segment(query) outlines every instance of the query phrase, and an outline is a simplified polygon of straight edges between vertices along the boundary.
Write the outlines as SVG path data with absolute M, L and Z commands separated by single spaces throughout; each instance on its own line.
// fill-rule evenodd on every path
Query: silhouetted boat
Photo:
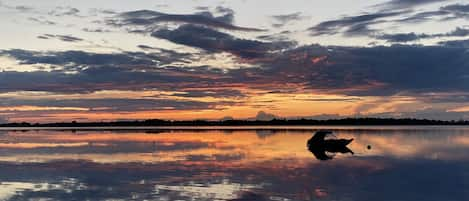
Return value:
M 349 144 L 354 140 L 352 139 L 325 139 L 328 135 L 332 135 L 332 131 L 318 131 L 307 142 L 307 146 L 309 150 L 314 154 L 317 159 L 322 160 L 329 160 L 333 158 L 332 154 L 331 156 L 326 153 L 349 153 L 354 154 L 352 150 L 351 150 L 346 146 Z

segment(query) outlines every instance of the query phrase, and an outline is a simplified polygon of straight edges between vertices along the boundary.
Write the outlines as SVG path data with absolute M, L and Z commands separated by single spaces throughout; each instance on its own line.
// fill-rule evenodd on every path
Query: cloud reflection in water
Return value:
M 418 128 L 349 128 L 335 127 L 335 133 L 342 138 L 355 138 L 354 142 L 349 145 L 356 155 L 338 155 L 334 160 L 325 162 L 316 161 L 305 145 L 315 128 L 308 130 L 286 130 L 267 132 L 257 132 L 253 130 L 236 130 L 229 132 L 220 130 L 198 131 L 169 131 L 155 134 L 138 131 L 115 132 L 107 131 L 78 131 L 74 133 L 65 131 L 9 132 L 0 136 L 0 178 L 1 184 L 0 198 L 7 200 L 49 199 L 56 200 L 106 200 L 110 199 L 135 200 L 189 200 L 333 200 L 467 200 L 469 194 L 466 187 L 469 178 L 465 171 L 469 166 L 466 154 L 469 149 L 469 130 L 460 127 L 426 129 Z M 371 150 L 366 149 L 366 145 L 373 145 Z

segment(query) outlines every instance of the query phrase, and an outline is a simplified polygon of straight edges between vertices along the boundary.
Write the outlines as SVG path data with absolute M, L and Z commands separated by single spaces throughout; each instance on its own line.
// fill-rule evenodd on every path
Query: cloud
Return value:
M 184 92 L 176 93 L 175 96 L 182 97 L 192 97 L 190 98 L 199 97 L 203 97 L 224 98 L 242 98 L 247 96 L 247 95 L 238 90 L 226 89 L 220 89 L 212 88 L 214 89 L 200 90 L 193 90 L 195 89 L 187 90 L 182 91 Z
M 297 83 L 306 82 L 309 88 L 323 91 L 338 90 L 345 94 L 366 95 L 390 95 L 404 91 L 424 92 L 447 91 L 469 91 L 467 75 L 468 55 L 466 48 L 456 48 L 444 46 L 428 46 L 404 45 L 369 47 L 325 47 L 312 45 L 285 52 L 264 65 L 271 74 L 280 74 L 291 77 L 290 83 L 297 79 Z
M 46 19 L 40 18 L 29 17 L 28 20 L 44 25 L 56 25 L 57 23 Z
M 273 24 L 274 27 L 279 28 L 284 26 L 290 23 L 291 22 L 302 20 L 305 17 L 303 17 L 301 12 L 298 12 L 289 14 L 281 15 L 275 15 L 271 17 L 277 22 Z
M 34 10 L 34 8 L 29 6 L 23 5 L 18 5 L 14 6 L 12 5 L 6 4 L 0 1 L 0 9 L 1 7 L 13 10 L 16 10 L 20 12 L 29 12 Z
M 380 12 L 360 15 L 352 16 L 348 16 L 335 20 L 325 21 L 318 24 L 308 29 L 311 33 L 311 35 L 315 36 L 322 35 L 331 35 L 340 33 L 344 33 L 348 35 L 362 35 L 367 34 L 373 32 L 373 30 L 369 28 L 369 26 L 377 23 L 381 23 L 383 19 L 398 16 L 408 11 L 400 11 L 398 12 Z
M 469 13 L 469 4 L 451 4 L 453 5 L 449 5 L 439 8 L 442 10 L 450 11 L 455 13 L 456 14 L 460 14 L 464 16 L 467 16 Z
M 448 41 L 440 41 L 439 44 L 444 46 L 458 48 L 465 48 L 469 49 L 469 40 L 452 40 Z
M 453 37 L 455 36 L 460 37 L 469 36 L 469 29 L 460 27 L 457 27 L 456 29 L 446 34 L 443 35 L 445 36 L 449 36 Z
M 440 2 L 444 2 L 444 0 L 391 0 L 382 4 L 378 4 L 377 7 L 381 7 L 385 9 L 400 9 L 413 7 L 420 6 L 428 4 Z
M 63 93 L 88 93 L 103 90 L 136 90 L 153 89 L 170 90 L 198 88 L 203 85 L 209 86 L 214 84 L 217 80 L 227 76 L 219 69 L 211 68 L 206 66 L 202 67 L 175 67 L 168 64 L 173 62 L 177 62 L 187 55 L 166 50 L 151 52 L 152 53 L 136 52 L 126 52 L 110 54 L 93 53 L 80 51 L 46 52 L 31 51 L 15 49 L 16 50 L 4 50 L 0 52 L 0 55 L 7 56 L 17 60 L 20 65 L 33 65 L 37 66 L 50 65 L 57 67 L 48 72 L 39 70 L 35 71 L 27 72 L 4 71 L 0 73 L 0 91 L 4 92 L 11 91 L 45 91 Z
M 210 7 L 206 6 L 198 6 L 194 8 L 197 10 L 206 11 L 210 10 Z
M 234 12 L 230 9 L 221 7 L 218 7 L 216 11 L 224 13 L 222 14 L 224 15 L 216 17 L 210 12 L 206 11 L 198 13 L 192 14 L 168 14 L 155 11 L 147 10 L 141 10 L 133 11 L 122 13 L 117 16 L 118 20 L 109 20 L 107 23 L 111 25 L 124 27 L 135 26 L 143 26 L 151 29 L 156 25 L 163 23 L 171 22 L 178 24 L 188 24 L 199 25 L 214 28 L 237 31 L 264 31 L 263 29 L 243 27 L 234 25 L 232 24 L 234 16 Z
M 402 19 L 396 20 L 396 22 L 415 23 L 420 23 L 430 21 L 436 21 L 434 20 L 445 21 L 459 19 L 465 19 L 469 18 L 469 4 L 451 4 L 449 5 L 443 6 L 441 7 L 437 10 L 430 11 L 418 12 L 409 17 L 406 17 Z
M 155 70 L 146 72 L 130 69 L 124 69 L 116 67 L 93 67 L 78 71 L 78 73 L 72 74 L 61 72 L 45 72 L 41 71 L 31 72 L 0 72 L 1 84 L 0 91 L 4 92 L 21 91 L 44 91 L 66 93 L 87 93 L 104 90 L 141 90 L 148 89 L 175 90 L 178 88 L 194 88 L 199 87 L 203 83 L 213 85 L 219 73 L 215 74 L 207 69 L 203 70 L 196 68 L 178 69 L 174 68 Z M 213 75 L 213 79 L 207 78 Z
M 369 47 L 352 47 L 312 45 L 266 54 L 240 54 L 248 58 L 257 55 L 257 59 L 248 61 L 258 66 L 252 68 L 220 69 L 207 66 L 193 67 L 158 66 L 158 62 L 170 62 L 185 56 L 170 52 L 167 58 L 160 53 L 130 52 L 110 54 L 102 54 L 76 51 L 56 52 L 40 52 L 21 50 L 1 51 L 0 55 L 9 56 L 17 60 L 20 64 L 51 65 L 63 66 L 63 68 L 48 72 L 41 71 L 23 72 L 5 71 L 0 73 L 0 92 L 25 91 L 45 91 L 67 93 L 86 93 L 103 90 L 142 90 L 149 89 L 181 92 L 174 95 L 181 97 L 250 97 L 241 90 L 231 88 L 234 86 L 247 89 L 257 89 L 290 93 L 312 91 L 323 93 L 363 96 L 391 96 L 405 92 L 417 97 L 421 93 L 451 92 L 469 92 L 469 60 L 467 48 L 451 45 L 458 42 L 448 42 L 437 46 L 401 45 Z M 221 51 L 210 46 L 204 48 L 214 51 Z M 203 36 L 210 37 L 211 33 Z
M 108 98 L 94 99 L 49 99 L 45 98 L 38 100 L 11 98 L 0 98 L 1 102 L 0 106 L 8 107 L 23 106 L 30 106 L 43 107 L 46 112 L 48 107 L 57 108 L 64 108 L 64 110 L 69 110 L 69 108 L 80 108 L 104 112 L 104 111 L 111 112 L 131 112 L 136 111 L 159 110 L 190 110 L 213 109 L 220 108 L 223 106 L 233 105 L 236 103 L 227 101 L 223 102 L 206 102 L 186 100 L 180 100 L 168 98 L 157 98 L 135 99 L 124 98 L 120 99 L 113 98 L 113 99 Z
M 364 99 L 358 98 L 296 98 L 293 100 L 297 100 L 311 102 L 353 102 L 362 100 Z
M 426 34 L 418 34 L 411 32 L 413 33 L 406 33 L 388 34 L 379 35 L 375 38 L 382 40 L 384 40 L 388 42 L 394 43 L 415 41 L 418 40 L 425 38 L 429 38 L 430 36 Z
M 102 28 L 84 28 L 81 30 L 85 32 L 98 33 L 104 33 L 111 32 L 110 30 Z
M 96 53 L 77 51 L 49 52 L 43 52 L 16 49 L 0 51 L 0 55 L 7 56 L 12 58 L 18 61 L 20 65 L 33 65 L 38 66 L 51 65 L 56 68 L 49 72 L 41 71 L 34 71 L 27 73 L 11 71 L 0 72 L 1 82 L 4 87 L 0 87 L 0 91 L 20 90 L 33 91 L 50 91 L 70 93 L 81 92 L 92 92 L 97 90 L 116 89 L 126 89 L 140 90 L 143 88 L 165 88 L 169 89 L 175 86 L 177 82 L 186 83 L 196 82 L 204 83 L 204 76 L 212 76 L 216 79 L 219 75 L 216 69 L 212 70 L 206 67 L 191 67 L 181 68 L 170 66 L 164 66 L 176 62 L 184 62 L 185 58 L 192 55 L 161 49 L 152 53 L 136 52 L 126 52 L 110 54 Z
M 274 41 L 288 41 L 290 40 L 288 36 L 289 35 L 293 32 L 289 31 L 283 31 L 279 33 L 277 33 L 264 35 L 258 36 L 256 38 L 261 40 Z
M 215 10 L 216 10 L 217 14 L 218 13 L 223 15 L 219 17 L 217 17 L 217 19 L 226 23 L 228 23 L 232 24 L 234 21 L 234 17 L 235 13 L 233 9 L 226 7 L 221 6 L 217 6 Z
M 342 34 L 346 36 L 363 36 L 380 37 L 377 39 L 383 39 L 392 42 L 403 42 L 414 41 L 429 36 L 429 38 L 448 36 L 460 36 L 468 33 L 462 32 L 447 33 L 449 35 L 440 35 L 407 33 L 388 34 L 386 33 L 379 33 L 384 30 L 374 29 L 370 26 L 387 23 L 402 24 L 402 23 L 411 24 L 421 23 L 431 21 L 446 21 L 460 19 L 469 19 L 469 5 L 461 4 L 453 4 L 442 6 L 436 10 L 422 11 L 416 12 L 410 8 L 415 6 L 444 1 L 438 0 L 425 1 L 423 0 L 392 0 L 386 3 L 377 5 L 379 7 L 386 7 L 387 9 L 375 12 L 359 15 L 351 16 L 347 16 L 337 19 L 322 22 L 308 29 L 312 36 Z M 464 31 L 461 27 L 459 31 Z
M 57 39 L 66 42 L 79 42 L 83 41 L 83 39 L 76 37 L 68 35 L 59 35 L 49 34 L 45 34 L 37 37 L 37 38 L 42 39 Z
M 388 42 L 395 43 L 405 42 L 416 41 L 422 39 L 438 38 L 443 37 L 462 37 L 469 36 L 469 29 L 461 27 L 456 27 L 455 29 L 449 32 L 440 34 L 417 34 L 413 32 L 409 33 L 384 34 L 376 36 L 376 39 L 384 40 Z
M 154 37 L 165 39 L 175 43 L 199 48 L 211 52 L 228 52 L 243 58 L 254 58 L 263 57 L 271 51 L 286 49 L 295 45 L 291 42 L 279 42 L 267 43 L 254 40 L 240 39 L 228 34 L 204 27 L 191 25 L 184 25 L 174 30 L 160 30 L 151 34 Z
M 263 111 L 259 111 L 256 116 L 255 119 L 255 120 L 264 121 L 269 121 L 274 119 L 277 117 L 273 114 L 267 113 Z
M 401 19 L 395 20 L 395 22 L 400 22 L 413 24 L 418 23 L 422 23 L 427 21 L 436 20 L 435 18 L 440 16 L 440 20 L 446 18 L 444 17 L 450 14 L 450 12 L 445 11 L 441 11 L 437 10 L 439 11 L 431 11 L 419 12 L 412 15 L 408 17 L 405 17 Z
M 156 52 L 158 56 L 163 57 L 172 58 L 187 58 L 191 57 L 192 54 L 188 53 L 183 53 L 177 52 L 173 50 L 166 49 L 154 47 L 146 45 L 138 45 L 137 47 L 143 50 L 151 51 Z M 178 60 L 176 59 L 176 61 L 180 61 L 182 60 Z
M 417 95 L 417 99 L 423 101 L 421 102 L 430 103 L 464 103 L 469 102 L 469 94 L 465 92 L 460 93 L 456 92 L 456 93 L 449 92 L 447 93 L 429 93 L 425 94 L 425 93 Z
M 80 10 L 76 8 L 70 7 L 66 7 L 58 6 L 53 10 L 47 13 L 49 14 L 49 15 L 58 17 L 67 16 L 78 16 L 78 15 L 80 12 Z
M 112 53 L 108 54 L 102 53 L 96 53 L 80 51 L 50 51 L 48 52 L 32 51 L 17 49 L 13 49 L 9 50 L 4 50 L 0 51 L 0 55 L 7 56 L 14 58 L 20 62 L 20 64 L 49 64 L 59 66 L 61 68 L 56 70 L 68 71 L 93 70 L 92 66 L 96 68 L 109 68 L 137 70 L 137 65 L 150 69 L 154 69 L 159 66 L 169 64 L 175 62 L 184 62 L 181 60 L 190 55 L 186 54 L 182 54 L 169 50 L 160 49 L 160 52 L 156 53 L 132 52 Z
M 15 9 L 22 12 L 25 12 L 33 10 L 34 8 L 27 6 L 16 6 Z

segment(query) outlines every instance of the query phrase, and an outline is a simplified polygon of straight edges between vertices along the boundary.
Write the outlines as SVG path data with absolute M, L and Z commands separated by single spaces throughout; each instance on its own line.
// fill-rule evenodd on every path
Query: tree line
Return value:
M 419 119 L 405 118 L 401 119 L 387 118 L 345 118 L 343 119 L 315 120 L 316 119 L 274 119 L 269 121 L 251 120 L 222 120 L 218 121 L 202 120 L 185 121 L 183 120 L 179 121 L 155 119 L 144 120 L 126 121 L 100 122 L 78 122 L 74 121 L 70 122 L 44 123 L 29 123 L 25 122 L 17 123 L 10 123 L 0 124 L 0 127 L 130 127 L 153 126 L 277 126 L 298 126 L 321 125 L 357 125 L 355 126 L 364 125 L 469 125 L 469 121 L 461 120 L 456 121 L 454 120 L 449 121 L 439 120 Z

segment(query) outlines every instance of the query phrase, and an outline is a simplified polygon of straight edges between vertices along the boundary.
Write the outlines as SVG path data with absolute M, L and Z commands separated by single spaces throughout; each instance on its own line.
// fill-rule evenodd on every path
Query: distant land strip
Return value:
M 204 120 L 182 121 L 178 121 L 154 119 L 145 120 L 127 121 L 101 122 L 76 122 L 40 123 L 29 123 L 25 122 L 17 123 L 10 123 L 0 124 L 0 127 L 140 127 L 163 126 L 298 126 L 345 125 L 351 125 L 355 126 L 364 125 L 469 125 L 469 121 L 463 120 L 454 120 L 448 121 L 440 120 L 418 119 L 405 118 L 401 119 L 387 118 L 346 118 L 342 119 L 319 120 L 307 119 L 274 119 L 269 121 L 251 120 L 232 120 L 214 121 Z

